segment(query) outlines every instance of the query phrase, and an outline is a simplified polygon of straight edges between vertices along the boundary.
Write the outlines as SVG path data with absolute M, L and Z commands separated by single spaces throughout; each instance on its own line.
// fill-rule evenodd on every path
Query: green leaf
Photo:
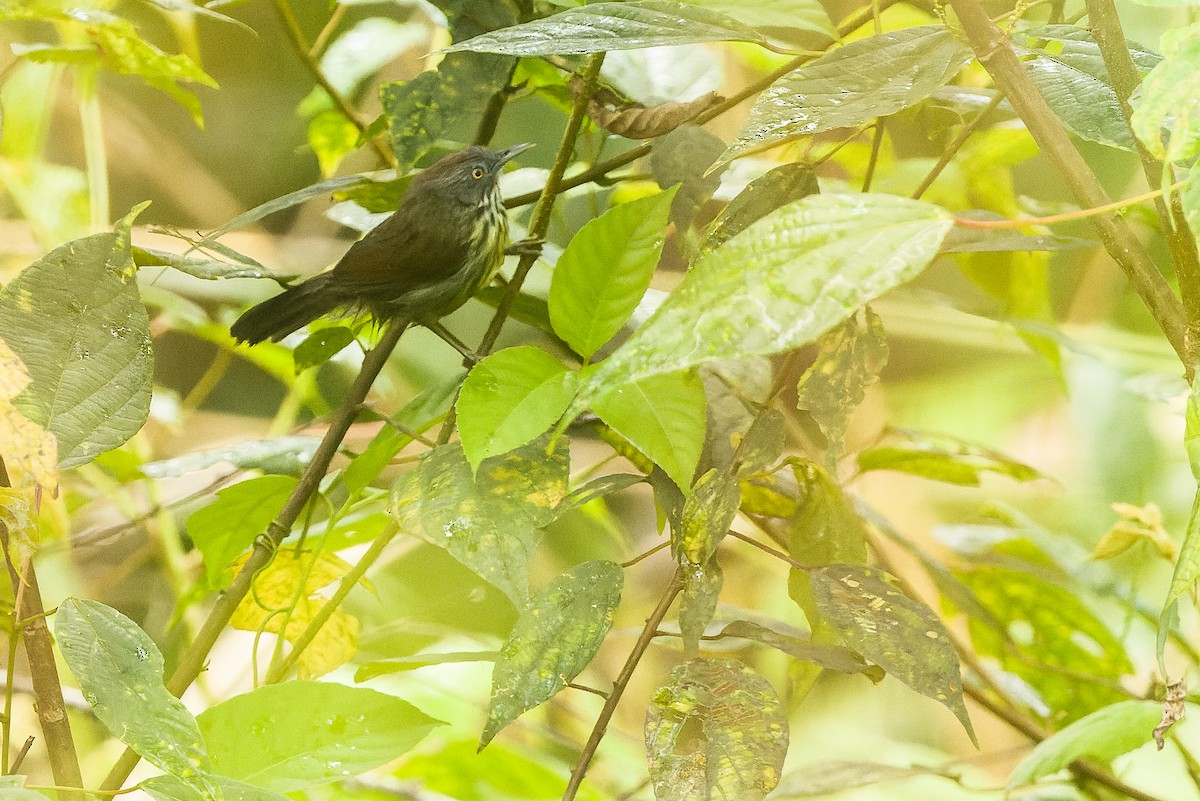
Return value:
M 203 470 L 225 461 L 241 469 L 257 469 L 267 473 L 298 476 L 311 459 L 320 442 L 320 438 L 298 435 L 246 441 L 208 450 L 198 451 L 179 457 L 145 464 L 141 466 L 141 472 L 147 476 L 160 478 L 181 476 L 191 472 Z
M 689 657 L 697 656 L 699 643 L 715 614 L 723 584 L 724 574 L 715 556 L 701 564 L 693 565 L 683 571 L 683 584 L 680 596 L 679 615 L 679 624 L 685 655 Z
M 307 369 L 324 364 L 355 340 L 355 333 L 350 327 L 342 325 L 332 325 L 317 330 L 307 336 L 293 351 L 296 374 L 300 373 Z
M 947 236 L 940 249 L 940 253 L 1015 252 L 1057 251 L 1095 248 L 1100 244 L 1096 241 L 1075 237 L 1040 234 L 1036 235 L 1008 231 L 955 227 Z M 1001 219 L 1000 215 L 984 213 L 965 215 L 975 219 Z
M 457 49 L 452 47 L 433 71 L 422 72 L 410 81 L 385 84 L 381 89 L 381 99 L 393 150 L 401 167 L 410 167 L 434 144 L 450 135 L 454 126 L 469 123 L 473 126 L 494 94 L 506 87 L 514 63 L 512 59 L 489 54 L 452 52 Z M 452 39 L 457 42 L 493 29 L 508 30 L 516 20 L 510 5 L 494 0 L 471 0 L 456 5 L 457 14 L 450 13 L 449 28 Z
M 689 4 L 706 8 L 726 14 L 741 23 L 761 31 L 773 31 L 782 28 L 790 28 L 816 32 L 833 38 L 835 34 L 827 12 L 818 0 L 758 0 L 750 4 L 743 0 L 683 0 Z
M 460 664 L 474 662 L 495 662 L 499 656 L 499 651 L 472 651 L 468 652 L 456 652 L 426 653 L 414 656 L 370 661 L 362 664 L 355 673 L 355 682 L 363 682 L 384 675 L 406 672 L 431 665 L 452 664 Z
M 760 643 L 776 649 L 796 659 L 812 663 L 824 668 L 848 674 L 861 673 L 871 676 L 873 681 L 882 679 L 882 672 L 868 665 L 861 655 L 850 649 L 838 645 L 815 642 L 810 639 L 780 633 L 751 621 L 736 620 L 726 625 L 720 632 L 707 639 L 738 638 Z
M 413 747 L 440 723 L 403 700 L 371 689 L 326 682 L 297 680 L 262 687 L 223 701 L 200 714 L 198 720 L 216 770 L 223 775 L 278 793 L 288 793 L 352 776 L 391 761 Z
M 165 774 L 143 780 L 138 787 L 157 801 L 211 801 L 212 796 L 206 796 L 173 775 Z M 221 776 L 212 776 L 211 780 L 213 785 L 219 789 L 224 801 L 289 801 L 286 796 Z
M 616 206 L 585 224 L 571 240 L 557 262 L 548 294 L 549 316 L 555 332 L 585 359 L 589 359 L 621 329 L 645 294 L 661 254 L 670 206 L 676 192 L 672 189 Z
M 187 532 L 204 559 L 206 581 L 211 587 L 223 586 L 226 570 L 236 558 L 248 550 L 253 541 L 278 515 L 297 484 L 297 480 L 289 476 L 270 475 L 247 480 L 218 491 L 214 502 L 194 512 L 187 520 Z
M 472 740 L 458 740 L 441 745 L 435 750 L 412 754 L 390 773 L 407 784 L 412 782 L 433 799 L 442 798 L 460 801 L 549 801 L 560 798 L 568 775 L 556 760 L 532 749 L 522 742 L 510 749 L 502 742 L 494 742 L 482 752 L 477 752 L 477 743 Z M 585 783 L 577 797 L 582 801 L 605 801 L 611 797 L 594 790 Z
M 591 402 L 591 408 L 608 425 L 664 471 L 681 488 L 689 488 L 702 451 L 706 419 L 703 384 L 695 372 L 655 374 L 639 380 L 613 384 L 600 389 Z
M 814 569 L 809 573 L 815 605 L 823 619 L 835 630 L 844 645 L 856 651 L 919 693 L 943 704 L 959 719 L 973 742 L 977 742 L 963 698 L 959 660 L 944 624 L 928 607 L 908 597 L 887 583 L 888 574 L 856 565 L 830 565 Z
M 578 508 L 599 498 L 618 492 L 636 484 L 646 482 L 646 476 L 635 474 L 621 473 L 601 476 L 571 490 L 570 494 L 563 500 L 559 508 L 560 513 Z
M 102 55 L 104 65 L 113 72 L 139 76 L 149 85 L 166 93 L 188 110 L 198 125 L 203 123 L 199 101 L 192 93 L 181 88 L 178 82 L 186 81 L 217 89 L 217 83 L 186 54 L 167 54 L 150 44 L 134 25 L 125 20 L 105 12 L 86 12 L 84 20 L 89 41 Z
M 1124 697 L 1117 687 L 1122 677 L 1134 670 L 1122 644 L 1081 600 L 1077 589 L 1064 587 L 1027 572 L 999 567 L 982 566 L 957 574 L 988 612 L 989 619 L 969 618 L 969 631 L 976 650 L 995 659 L 1003 670 L 1020 678 L 1039 695 L 1048 708 L 1039 711 L 1070 722 Z
M 1134 103 L 1131 125 L 1136 136 L 1153 156 L 1163 161 L 1172 162 L 1193 158 L 1200 152 L 1200 34 L 1200 28 L 1193 26 L 1163 36 L 1162 47 L 1166 58 L 1153 69 L 1142 82 L 1138 99 Z
M 813 463 L 797 462 L 792 465 L 792 472 L 799 490 L 799 502 L 790 512 L 788 546 L 790 555 L 803 565 L 826 565 L 835 563 L 864 564 L 867 558 L 866 535 L 862 521 L 854 511 L 841 488 L 829 474 Z
M 115 610 L 96 601 L 68 598 L 58 608 L 55 618 L 55 635 L 62 655 L 99 720 L 118 738 L 150 763 L 175 776 L 206 796 L 211 796 L 210 763 L 197 723 L 182 702 L 163 686 L 163 658 L 153 641 L 133 622 Z
M 808 410 L 827 439 L 827 461 L 831 471 L 835 468 L 843 447 L 845 434 L 851 414 L 864 401 L 866 390 L 876 382 L 888 359 L 889 349 L 881 319 L 867 307 L 860 317 L 856 314 L 840 326 L 823 335 L 819 342 L 820 350 L 814 363 L 803 374 L 797 386 L 798 408 Z
M 1013 770 L 1006 785 L 1008 790 L 1032 783 L 1067 767 L 1077 758 L 1091 758 L 1105 763 L 1152 740 L 1151 735 L 1161 716 L 1162 708 L 1157 702 L 1128 700 L 1107 706 L 1075 722 L 1044 740 Z
M 425 45 L 429 31 L 424 24 L 413 22 L 401 23 L 386 17 L 377 16 L 360 20 L 332 41 L 321 55 L 320 64 L 322 73 L 339 93 L 345 96 L 353 96 L 365 82 L 406 50 Z M 322 88 L 316 88 L 300 105 L 300 113 L 309 116 L 334 107 L 331 98 Z
M 737 513 L 741 498 L 740 488 L 736 479 L 728 473 L 713 468 L 700 477 L 686 497 L 681 511 L 681 524 L 677 532 L 673 532 L 672 549 L 678 561 L 685 566 L 704 566 L 713 555 L 720 541 L 724 537 Z
M 468 51 L 505 54 L 515 56 L 535 56 L 588 53 L 715 41 L 733 41 L 764 42 L 762 35 L 723 14 L 683 3 L 660 0 L 630 0 L 630 2 L 600 2 L 566 10 L 542 19 L 483 34 L 448 48 L 447 52 Z
M 334 177 L 311 185 L 279 197 L 275 198 L 238 215 L 207 234 L 206 239 L 215 240 L 227 233 L 243 228 L 272 214 L 319 197 L 327 197 L 333 190 L 363 187 L 373 184 L 385 184 L 396 181 L 397 177 L 394 170 L 383 170 L 378 172 Z
M 1030 78 L 1051 107 L 1071 132 L 1084 139 L 1127 150 L 1133 150 L 1133 138 L 1126 124 L 1119 99 L 1113 88 L 1098 45 L 1086 28 L 1070 25 L 1047 25 L 1022 31 L 1023 36 L 1036 43 L 1032 48 L 1014 44 L 1014 51 L 1025 57 L 1022 62 Z M 1161 57 L 1131 44 L 1128 49 L 1138 71 L 1143 76 L 1161 61 Z
M 972 58 L 971 50 L 943 25 L 913 27 L 868 37 L 838 48 L 784 76 L 759 97 L 738 137 L 718 163 L 726 163 L 746 153 L 773 147 L 787 141 L 831 130 L 858 126 L 872 119 L 889 115 L 922 101 L 957 74 Z
M 202 259 L 190 258 L 155 249 L 133 247 L 131 253 L 136 267 L 169 266 L 191 276 L 206 280 L 234 278 L 266 278 L 279 279 L 277 275 L 264 266 L 252 260 L 244 262 L 228 262 L 211 259 Z
M 811 166 L 803 163 L 794 163 L 777 166 L 748 184 L 721 212 L 708 228 L 702 247 L 707 251 L 717 247 L 769 213 L 785 205 L 819 192 L 816 176 Z
M 990 472 L 1024 482 L 1042 478 L 1041 474 L 1033 468 L 988 450 L 960 443 L 950 447 L 942 447 L 926 442 L 916 442 L 902 447 L 882 446 L 863 451 L 857 456 L 860 471 L 891 470 L 947 483 L 965 486 L 979 486 L 983 473 Z
M 775 210 L 720 247 L 703 255 L 651 318 L 593 372 L 581 393 L 585 399 L 598 390 L 720 359 L 738 359 L 787 351 L 812 341 L 865 304 L 919 274 L 931 260 L 954 221 L 940 208 L 893 195 L 815 195 Z
M 691 801 L 716 798 L 758 801 L 778 784 L 788 744 L 787 716 L 771 685 L 749 667 L 735 660 L 697 658 L 673 669 L 669 683 L 656 691 L 647 714 L 645 733 L 650 770 L 656 801 Z
M 488 356 L 473 367 L 463 384 L 457 401 L 458 423 L 463 449 L 474 473 L 484 459 L 505 453 L 524 445 L 544 433 L 560 419 L 574 396 L 577 375 L 548 353 L 539 348 L 523 346 L 501 350 Z
M 57 437 L 60 468 L 83 464 L 98 454 L 121 445 L 141 428 L 148 415 L 153 367 L 148 317 L 138 295 L 128 240 L 131 217 L 121 223 L 114 234 L 98 234 L 59 246 L 27 268 L 0 291 L 0 336 L 27 367 L 33 382 L 15 399 L 15 405 L 32 421 L 44 427 Z
M 543 437 L 522 448 L 484 461 L 474 477 L 460 445 L 443 445 L 425 454 L 416 469 L 398 478 L 392 490 L 391 511 L 400 529 L 447 550 L 453 557 L 506 594 L 521 609 L 527 596 L 527 566 L 540 538 L 540 529 L 555 518 L 557 505 L 566 496 L 568 475 L 568 445 L 566 436 L 558 436 L 552 453 L 547 451 L 549 438 Z
M 775 409 L 767 408 L 754 418 L 750 427 L 741 438 L 734 453 L 731 467 L 737 477 L 745 477 L 768 469 L 780 459 L 786 442 L 786 421 L 782 413 Z
M 344 157 L 356 149 L 360 141 L 360 131 L 356 125 L 338 109 L 327 109 L 315 115 L 309 122 L 307 130 L 307 138 L 309 145 L 317 157 L 322 176 L 328 176 L 334 173 Z
M 492 691 L 480 744 L 481 750 L 502 729 L 524 712 L 551 698 L 576 677 L 591 660 L 609 631 L 621 594 L 624 578 L 621 568 L 613 562 L 592 561 L 578 565 L 556 579 L 531 598 L 503 646 L 493 672 Z

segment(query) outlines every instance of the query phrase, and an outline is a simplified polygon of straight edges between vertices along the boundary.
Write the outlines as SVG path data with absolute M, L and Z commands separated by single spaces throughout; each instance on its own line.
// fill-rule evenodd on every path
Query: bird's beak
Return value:
M 512 146 L 498 152 L 497 168 L 507 162 L 519 154 L 535 146 L 535 143 L 528 143 L 528 142 Z

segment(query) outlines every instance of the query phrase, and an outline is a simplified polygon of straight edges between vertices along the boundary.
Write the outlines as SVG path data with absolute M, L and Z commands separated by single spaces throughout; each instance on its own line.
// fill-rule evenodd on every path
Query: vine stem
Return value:
M 314 48 L 306 42 L 298 21 L 286 0 L 275 0 L 274 5 L 294 46 L 296 52 L 316 81 L 327 93 L 339 109 L 365 138 L 368 126 L 358 117 L 357 112 L 346 97 L 329 81 L 313 52 Z M 370 137 L 370 144 L 383 162 L 393 168 L 399 166 L 395 156 L 377 137 Z
M 1162 197 L 1165 190 L 1158 189 L 1100 206 L 1076 211 L 1036 218 L 1020 218 L 997 220 L 976 220 L 957 217 L 956 222 L 960 227 L 983 229 L 1003 229 L 1042 225 L 1086 219 L 1126 208 L 1145 201 Z M 1173 192 L 1183 187 L 1186 182 L 1178 182 L 1165 191 Z
M 1082 208 L 1094 208 L 1107 205 L 1110 200 L 1081 154 L 1074 146 L 1052 110 L 1033 84 L 1008 42 L 1006 34 L 997 27 L 978 0 L 949 0 L 977 57 L 1015 109 L 1040 149 L 1057 170 L 1059 176 Z M 1093 227 L 1110 256 L 1125 272 L 1135 290 L 1149 309 L 1183 364 L 1189 381 L 1194 371 L 1193 345 L 1188 340 L 1183 307 L 1126 221 L 1114 215 L 1092 217 Z
M 256 574 L 270 562 L 276 550 L 315 493 L 361 405 L 407 326 L 407 321 L 396 319 L 385 326 L 379 343 L 366 354 L 359 373 L 333 418 L 319 446 L 279 515 L 256 540 L 252 551 L 230 585 L 222 592 L 194 640 L 182 656 L 166 687 L 173 695 L 180 696 L 200 673 L 215 642 L 250 589 Z M 112 791 L 120 788 L 141 758 L 131 749 L 126 749 L 101 785 L 103 791 Z
M 682 570 L 677 568 L 658 604 L 648 618 L 620 673 L 613 683 L 613 687 L 594 725 L 590 736 L 573 770 L 568 784 L 562 797 L 562 801 L 573 801 L 580 787 L 588 767 L 635 670 L 671 605 L 682 589 Z

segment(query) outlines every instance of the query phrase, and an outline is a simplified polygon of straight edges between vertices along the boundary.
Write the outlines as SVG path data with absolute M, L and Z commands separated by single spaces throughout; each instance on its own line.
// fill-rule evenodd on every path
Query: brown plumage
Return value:
M 502 263 L 507 233 L 507 219 L 499 196 L 498 179 L 503 164 L 532 145 L 522 144 L 498 152 L 475 145 L 445 156 L 414 178 L 397 211 L 353 245 L 331 270 L 313 277 L 247 310 L 230 329 L 236 340 L 254 344 L 269 339 L 277 341 L 315 319 L 336 310 L 368 310 L 379 321 L 396 318 L 419 323 L 432 322 L 457 308 L 492 279 Z

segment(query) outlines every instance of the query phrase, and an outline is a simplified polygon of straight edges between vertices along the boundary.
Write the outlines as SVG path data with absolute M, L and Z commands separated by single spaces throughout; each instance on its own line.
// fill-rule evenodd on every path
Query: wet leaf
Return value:
M 575 566 L 532 597 L 503 645 L 493 673 L 492 692 L 480 745 L 481 750 L 503 728 L 524 712 L 553 697 L 580 673 L 592 659 L 610 629 L 621 594 L 624 578 L 621 568 L 612 562 L 592 561 Z
M 425 454 L 416 469 L 400 477 L 393 486 L 390 509 L 401 530 L 447 550 L 457 560 L 505 593 L 518 609 L 525 607 L 528 563 L 539 541 L 541 528 L 556 518 L 558 505 L 568 492 L 568 445 L 566 436 L 558 436 L 553 451 L 548 453 L 549 437 L 543 437 L 522 448 L 484 461 L 474 476 L 459 444 L 441 446 Z
M 778 784 L 788 744 L 787 716 L 771 685 L 749 667 L 735 660 L 697 658 L 673 669 L 669 682 L 655 693 L 646 718 L 645 737 L 656 801 L 693 801 L 710 797 L 754 801 L 760 800 Z
M 976 739 L 964 701 L 959 660 L 944 624 L 928 607 L 906 596 L 887 582 L 888 574 L 856 565 L 831 565 L 811 570 L 810 575 L 814 602 L 822 617 L 836 632 L 842 643 L 902 681 L 915 691 L 944 705 L 955 714 L 974 743 Z

